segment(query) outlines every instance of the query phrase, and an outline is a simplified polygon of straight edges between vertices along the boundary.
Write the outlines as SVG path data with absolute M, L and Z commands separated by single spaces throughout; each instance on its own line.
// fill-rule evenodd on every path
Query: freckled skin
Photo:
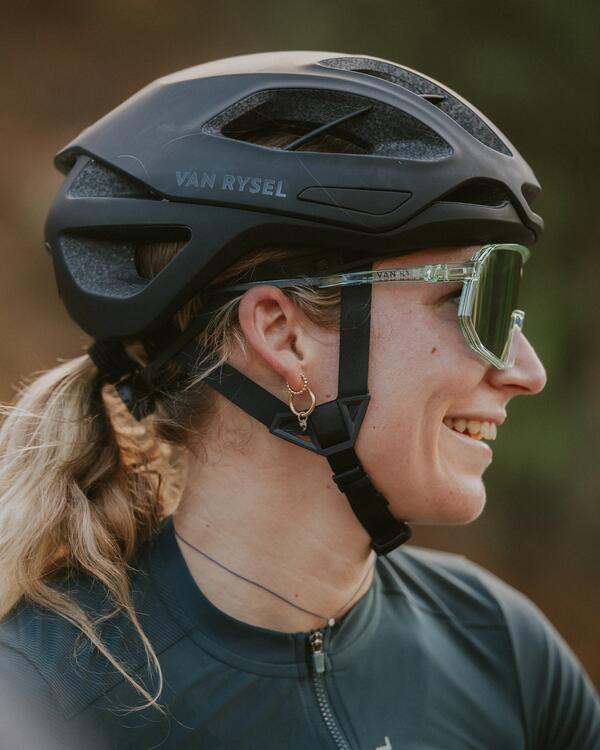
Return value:
M 373 284 L 371 349 L 369 375 L 370 404 L 357 443 L 357 451 L 366 469 L 399 518 L 413 522 L 459 524 L 475 520 L 485 505 L 485 488 L 481 477 L 491 461 L 488 451 L 477 445 L 471 445 L 443 426 L 442 421 L 445 415 L 501 414 L 515 395 L 534 395 L 543 389 L 546 379 L 544 368 L 525 336 L 521 334 L 515 367 L 503 372 L 486 364 L 468 347 L 457 325 L 455 303 L 443 298 L 455 287 L 443 284 Z M 408 266 L 470 258 L 475 247 L 446 250 L 427 250 L 373 264 L 375 268 Z

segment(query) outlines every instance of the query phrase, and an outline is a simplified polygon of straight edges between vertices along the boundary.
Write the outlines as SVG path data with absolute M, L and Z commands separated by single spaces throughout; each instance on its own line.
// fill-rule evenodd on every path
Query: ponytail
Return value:
M 163 712 L 155 700 L 104 647 L 94 625 L 123 611 L 128 615 L 142 640 L 149 660 L 153 662 L 159 675 L 159 695 L 162 688 L 162 675 L 157 657 L 139 624 L 130 595 L 127 564 L 140 542 L 156 533 L 160 521 L 156 499 L 156 483 L 142 473 L 127 473 L 121 461 L 120 452 L 98 390 L 96 368 L 86 354 L 66 362 L 46 372 L 23 388 L 14 406 L 1 406 L 0 449 L 0 620 L 4 620 L 21 600 L 25 599 L 60 615 L 77 627 L 149 703 L 133 710 L 140 710 L 154 704 Z M 115 609 L 95 622 L 91 621 L 75 600 L 52 583 L 74 571 L 84 571 L 102 583 L 111 594 Z

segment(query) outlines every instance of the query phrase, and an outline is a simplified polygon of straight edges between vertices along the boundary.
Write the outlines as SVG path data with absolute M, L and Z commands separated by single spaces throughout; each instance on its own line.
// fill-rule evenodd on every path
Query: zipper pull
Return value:
M 325 672 L 325 654 L 323 648 L 323 633 L 319 629 L 311 633 L 308 639 L 313 668 L 316 673 L 320 674 Z

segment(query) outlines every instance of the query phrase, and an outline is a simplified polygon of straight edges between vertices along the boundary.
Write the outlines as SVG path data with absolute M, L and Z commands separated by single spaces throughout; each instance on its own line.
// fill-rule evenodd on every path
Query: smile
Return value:
M 495 440 L 497 436 L 497 428 L 495 423 L 490 421 L 470 420 L 463 418 L 459 418 L 445 417 L 443 421 L 444 425 L 456 432 L 466 434 L 470 437 L 477 440 Z
M 446 419 L 442 426 L 445 429 L 458 440 L 473 447 L 477 447 L 483 451 L 485 451 L 490 458 L 493 454 L 492 448 L 487 443 L 483 441 L 481 437 L 472 437 L 468 432 L 462 433 L 450 427 L 446 424 Z

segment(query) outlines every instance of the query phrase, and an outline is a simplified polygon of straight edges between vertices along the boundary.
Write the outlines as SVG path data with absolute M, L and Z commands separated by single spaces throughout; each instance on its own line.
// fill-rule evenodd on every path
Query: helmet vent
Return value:
M 392 75 L 389 71 L 370 69 L 363 69 L 357 68 L 352 71 L 364 74 L 394 83 L 399 83 L 397 75 Z M 417 94 L 422 98 L 434 104 L 438 105 L 447 99 L 447 96 L 435 93 L 421 93 L 417 91 L 412 91 Z
M 62 237 L 60 243 L 62 252 L 71 274 L 78 286 L 86 292 L 111 297 L 128 298 L 145 288 L 147 282 L 140 278 L 134 266 L 135 244 L 131 242 L 110 240 L 70 234 Z
M 96 228 L 66 232 L 62 234 L 59 240 L 61 252 L 70 274 L 81 289 L 89 293 L 122 299 L 132 297 L 146 287 L 152 275 L 147 270 L 151 261 L 149 255 L 153 252 L 161 253 L 163 246 L 174 244 L 176 248 L 175 256 L 189 241 L 190 233 L 188 228 L 160 227 L 156 226 L 140 227 L 115 227 Z M 174 255 L 162 269 L 163 270 L 172 262 Z M 140 254 L 140 250 L 146 251 Z
M 130 177 L 116 171 L 90 158 L 87 163 L 79 173 L 69 188 L 69 197 L 115 197 L 160 200 L 159 196 L 148 188 L 142 183 Z
M 365 154 L 370 153 L 370 144 L 363 141 L 348 128 L 350 120 L 363 114 L 371 107 L 362 107 L 343 114 L 327 121 L 321 122 L 293 119 L 275 119 L 268 116 L 264 110 L 253 110 L 225 126 L 220 133 L 226 137 L 284 150 L 307 151 L 324 151 L 330 153 L 348 153 Z
M 510 197 L 506 191 L 501 185 L 489 180 L 474 180 L 464 184 L 443 197 L 440 202 L 455 202 L 497 207 L 510 203 Z
M 407 113 L 399 112 L 395 107 L 357 95 L 321 89 L 284 89 L 259 92 L 246 98 L 204 125 L 204 132 L 281 150 L 316 151 L 331 153 L 369 154 L 430 161 L 445 159 L 453 153 L 448 143 L 427 126 Z
M 501 153 L 512 156 L 511 152 L 508 148 L 478 114 L 450 92 L 432 80 L 426 78 L 409 69 L 377 59 L 357 57 L 343 57 L 319 61 L 321 65 L 335 69 L 351 71 L 376 77 L 399 85 L 435 105 L 481 143 Z

